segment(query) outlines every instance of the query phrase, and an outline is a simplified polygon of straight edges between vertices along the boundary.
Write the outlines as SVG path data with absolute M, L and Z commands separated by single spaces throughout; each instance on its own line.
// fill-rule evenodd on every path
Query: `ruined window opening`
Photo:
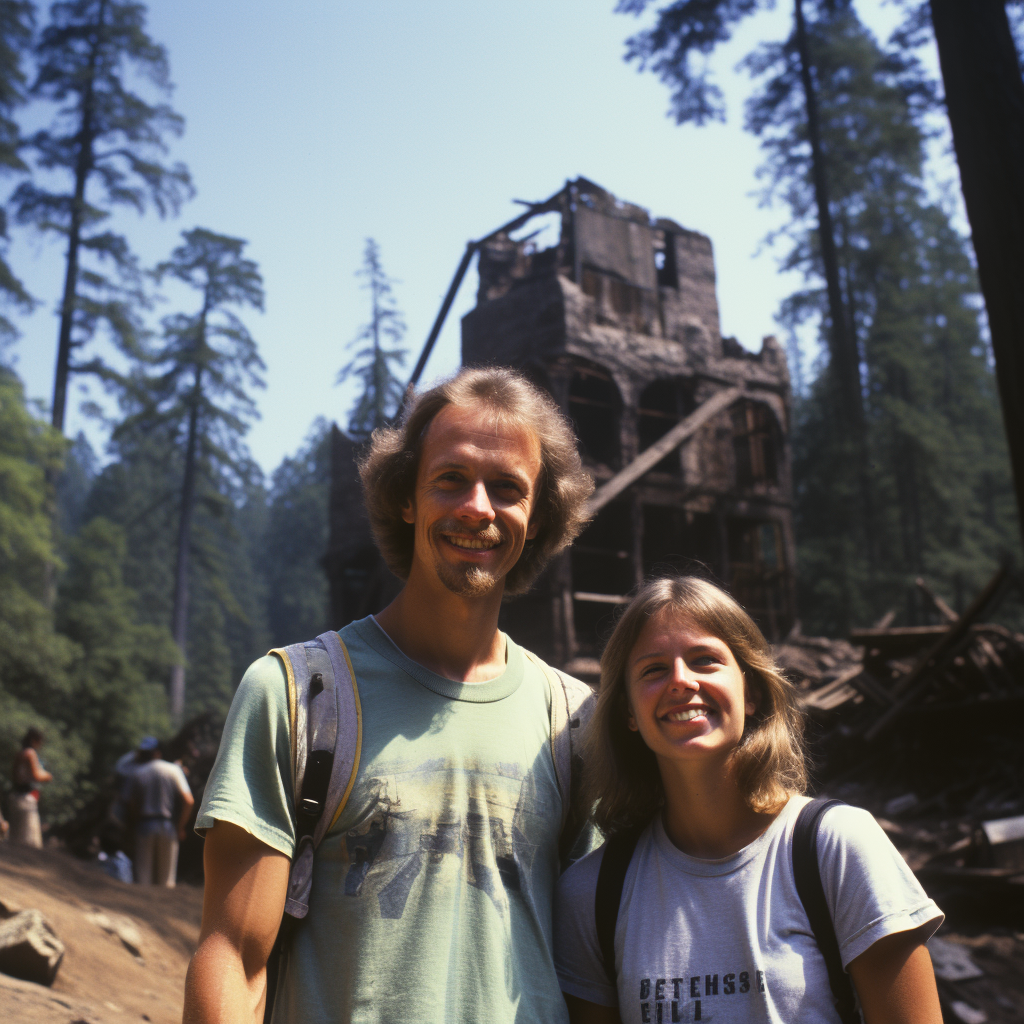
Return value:
M 645 575 L 698 571 L 704 567 L 720 573 L 719 533 L 716 519 L 712 514 L 690 512 L 675 506 L 643 505 L 642 568 Z
M 614 619 L 615 603 L 576 597 L 577 594 L 622 597 L 630 593 L 636 582 L 630 551 L 624 549 L 634 532 L 632 519 L 631 502 L 619 499 L 604 507 L 587 527 L 570 550 L 570 558 L 573 599 L 573 615 L 578 651 L 583 656 L 598 656 Z
M 770 637 L 777 637 L 788 622 L 788 595 L 782 534 L 778 523 L 740 519 L 732 519 L 727 522 L 730 574 L 730 589 L 733 595 Z
M 663 287 L 678 288 L 678 273 L 676 257 L 675 235 L 662 231 L 656 231 L 654 235 L 654 256 L 658 286 Z
M 643 451 L 663 436 L 695 407 L 691 390 L 687 382 L 675 379 L 664 379 L 652 382 L 641 393 L 638 411 L 638 434 L 639 450 Z M 682 476 L 681 451 L 677 449 L 667 455 L 654 467 L 653 472 L 666 473 L 677 476 Z
M 777 451 L 778 447 L 778 427 L 773 412 L 766 404 L 746 400 L 734 406 L 731 412 L 737 486 L 745 489 L 758 485 L 778 485 Z
M 621 409 L 621 398 L 617 387 L 609 374 L 596 368 L 574 365 L 569 387 L 568 414 L 574 424 L 582 456 L 612 469 L 618 468 L 620 460 L 619 420 Z

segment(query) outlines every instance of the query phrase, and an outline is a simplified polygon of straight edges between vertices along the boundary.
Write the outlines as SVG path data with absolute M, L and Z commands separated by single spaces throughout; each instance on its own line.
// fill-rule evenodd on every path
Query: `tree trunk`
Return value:
M 946 102 L 976 257 L 981 288 L 986 305 L 1000 396 L 1014 479 L 1021 529 L 1024 536 L 1024 81 L 1002 0 L 929 0 L 946 95 Z
M 75 188 L 73 197 L 69 230 L 65 280 L 62 298 L 52 411 L 52 425 L 63 433 L 73 340 L 72 336 L 77 295 L 78 265 L 86 185 L 93 168 L 93 148 L 95 127 L 93 123 L 95 75 L 106 11 L 106 0 L 102 0 L 98 14 L 97 34 L 90 53 L 89 71 L 82 97 L 82 111 L 75 171 Z
M 830 320 L 830 360 L 839 390 L 843 418 L 855 448 L 863 520 L 861 524 L 866 544 L 866 554 L 870 565 L 874 562 L 873 500 L 869 468 L 866 425 L 861 390 L 859 361 L 851 324 L 843 300 L 834 229 L 830 207 L 827 173 L 822 147 L 817 99 L 811 72 L 812 65 L 802 4 L 802 0 L 795 0 L 795 33 L 800 62 L 800 74 L 805 97 L 808 126 L 808 137 L 811 149 L 813 183 L 819 223 L 819 240 L 824 268 Z
M 197 361 L 192 395 L 181 497 L 181 509 L 179 522 L 172 617 L 172 635 L 179 649 L 180 662 L 172 668 L 169 697 L 170 712 L 174 725 L 180 724 L 184 710 L 185 684 L 185 661 L 187 646 L 188 595 L 188 570 L 191 521 L 194 509 L 197 473 L 197 457 L 202 371 L 202 365 Z M 205 344 L 205 308 L 200 323 L 199 346 L 200 352 Z

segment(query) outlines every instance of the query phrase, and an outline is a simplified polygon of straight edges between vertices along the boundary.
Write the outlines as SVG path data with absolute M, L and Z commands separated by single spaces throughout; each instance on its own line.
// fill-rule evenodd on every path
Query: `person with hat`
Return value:
M 175 887 L 179 841 L 184 839 L 194 800 L 187 780 L 180 766 L 162 759 L 157 737 L 147 736 L 139 743 L 137 760 L 141 763 L 132 776 L 130 804 L 136 823 L 134 872 L 136 883 Z

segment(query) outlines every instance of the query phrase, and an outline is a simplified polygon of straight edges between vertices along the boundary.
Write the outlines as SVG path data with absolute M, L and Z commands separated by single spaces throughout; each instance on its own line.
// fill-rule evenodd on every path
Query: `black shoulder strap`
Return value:
M 792 857 L 796 888 L 810 923 L 815 939 L 825 961 L 837 1012 L 843 1024 L 860 1024 L 861 1018 L 857 1009 L 852 983 L 843 966 L 833 923 L 825 896 L 817 855 L 817 838 L 820 819 L 826 810 L 843 802 L 838 800 L 816 799 L 809 802 L 801 809 L 794 830 Z
M 628 831 L 616 833 L 606 842 L 595 891 L 595 920 L 598 939 L 607 975 L 613 987 L 617 984 L 614 939 L 620 903 L 626 875 L 642 829 L 634 829 Z

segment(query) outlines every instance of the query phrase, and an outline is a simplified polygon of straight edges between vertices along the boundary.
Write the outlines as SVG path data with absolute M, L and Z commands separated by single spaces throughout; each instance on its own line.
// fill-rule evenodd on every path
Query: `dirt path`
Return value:
M 21 1024 L 118 1024 L 141 1021 L 165 1024 L 180 1023 L 185 972 L 199 933 L 202 889 L 187 885 L 171 890 L 126 885 L 62 851 L 35 851 L 0 842 L 0 901 L 17 909 L 40 909 L 67 949 L 52 989 L 0 975 L 0 1019 Z M 127 919 L 141 935 L 141 956 L 133 955 L 121 940 L 87 917 L 99 913 L 110 920 Z

